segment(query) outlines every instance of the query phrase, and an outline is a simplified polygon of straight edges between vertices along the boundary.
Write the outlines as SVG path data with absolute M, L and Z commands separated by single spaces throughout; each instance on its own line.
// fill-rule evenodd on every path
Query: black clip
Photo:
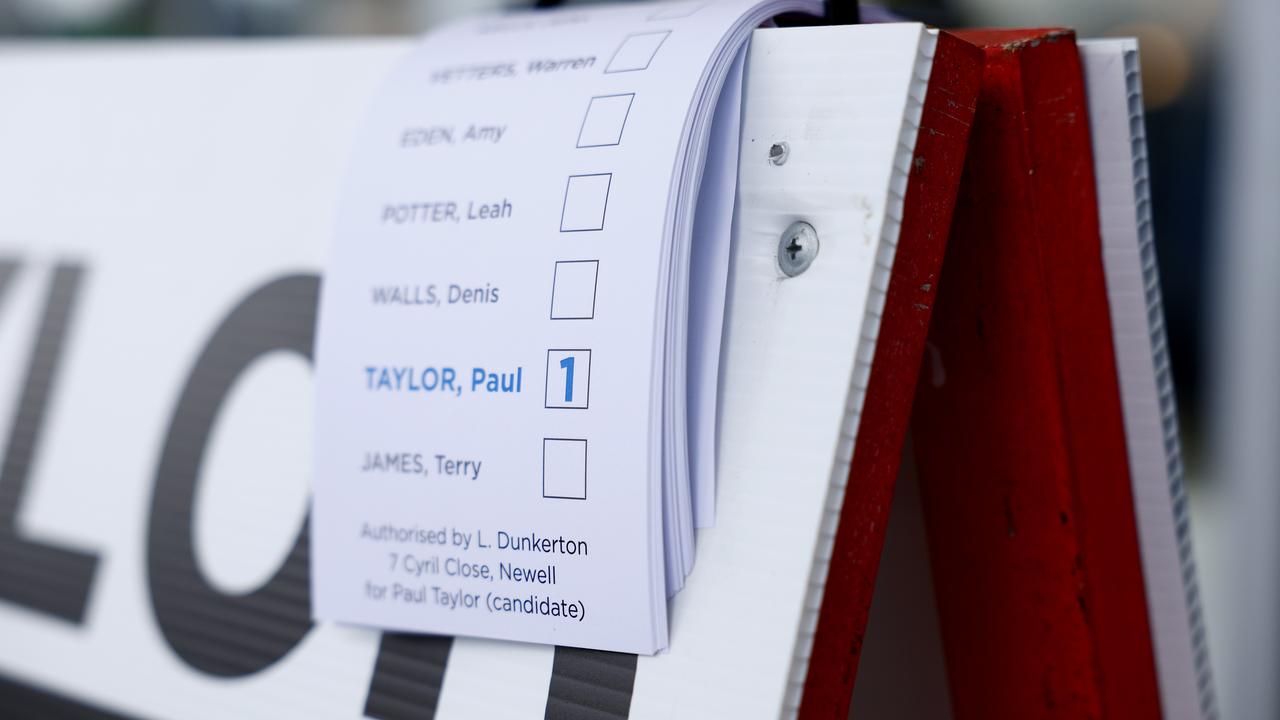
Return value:
M 824 17 L 827 25 L 846 25 L 857 24 L 861 21 L 858 0 L 824 0 Z

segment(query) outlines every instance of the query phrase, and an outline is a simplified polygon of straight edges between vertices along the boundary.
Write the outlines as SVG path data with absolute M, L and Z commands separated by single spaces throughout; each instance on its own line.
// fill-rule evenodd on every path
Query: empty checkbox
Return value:
M 557 261 L 554 266 L 551 311 L 550 320 L 593 320 L 595 303 L 599 262 L 595 260 L 582 260 L 580 261 Z
M 544 399 L 544 409 L 589 409 L 589 397 L 591 361 L 591 349 L 549 349 L 547 357 L 546 377 Z
M 619 145 L 625 125 L 634 97 L 633 93 L 593 97 L 590 101 L 578 137 L 577 148 L 612 146 Z
M 546 498 L 586 500 L 587 441 L 583 439 L 545 438 L 544 443 L 542 496 Z
M 606 67 L 604 73 L 614 73 L 638 71 L 647 69 L 657 52 L 669 35 L 671 31 L 658 31 L 629 35 L 622 43 Z
M 562 210 L 561 232 L 599 231 L 603 229 L 612 173 L 600 173 L 598 174 L 574 175 L 569 177 L 566 187 L 565 198 Z

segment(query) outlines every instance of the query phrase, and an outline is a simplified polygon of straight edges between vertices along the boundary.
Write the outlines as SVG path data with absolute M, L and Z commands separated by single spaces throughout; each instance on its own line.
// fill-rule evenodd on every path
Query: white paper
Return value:
M 746 52 L 744 47 L 733 65 L 716 108 L 709 153 L 695 219 L 690 277 L 688 383 L 690 460 L 694 523 L 700 528 L 713 526 L 715 517 L 716 425 L 720 349 L 723 331 L 737 171 L 743 70 Z
M 662 526 L 663 414 L 670 335 L 684 325 L 664 324 L 678 269 L 687 266 L 692 207 L 709 127 L 709 108 L 730 65 L 747 30 L 784 3 L 735 3 L 634 5 L 472 20 L 435 33 L 395 72 L 374 104 L 355 150 L 323 291 L 317 349 L 318 394 L 313 519 L 313 606 L 315 617 L 380 627 L 653 653 L 667 646 L 665 560 Z M 692 548 L 691 528 L 673 547 Z

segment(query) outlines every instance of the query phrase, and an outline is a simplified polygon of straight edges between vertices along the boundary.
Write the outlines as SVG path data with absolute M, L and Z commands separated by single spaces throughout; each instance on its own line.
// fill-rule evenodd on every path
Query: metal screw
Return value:
M 769 161 L 776 166 L 781 166 L 788 160 L 790 148 L 788 142 L 782 141 L 771 145 L 769 152 Z
M 813 226 L 803 221 L 796 221 L 786 228 L 779 240 L 777 254 L 778 265 L 782 272 L 789 277 L 794 277 L 806 271 L 813 262 L 819 251 L 819 238 Z

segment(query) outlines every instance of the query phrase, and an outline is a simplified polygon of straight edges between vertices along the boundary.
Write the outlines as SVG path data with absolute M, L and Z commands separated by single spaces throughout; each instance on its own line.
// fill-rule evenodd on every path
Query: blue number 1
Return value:
M 573 356 L 567 356 L 559 362 L 561 368 L 565 369 L 565 387 L 564 402 L 571 403 L 572 401 L 574 377 L 574 366 L 575 362 Z

